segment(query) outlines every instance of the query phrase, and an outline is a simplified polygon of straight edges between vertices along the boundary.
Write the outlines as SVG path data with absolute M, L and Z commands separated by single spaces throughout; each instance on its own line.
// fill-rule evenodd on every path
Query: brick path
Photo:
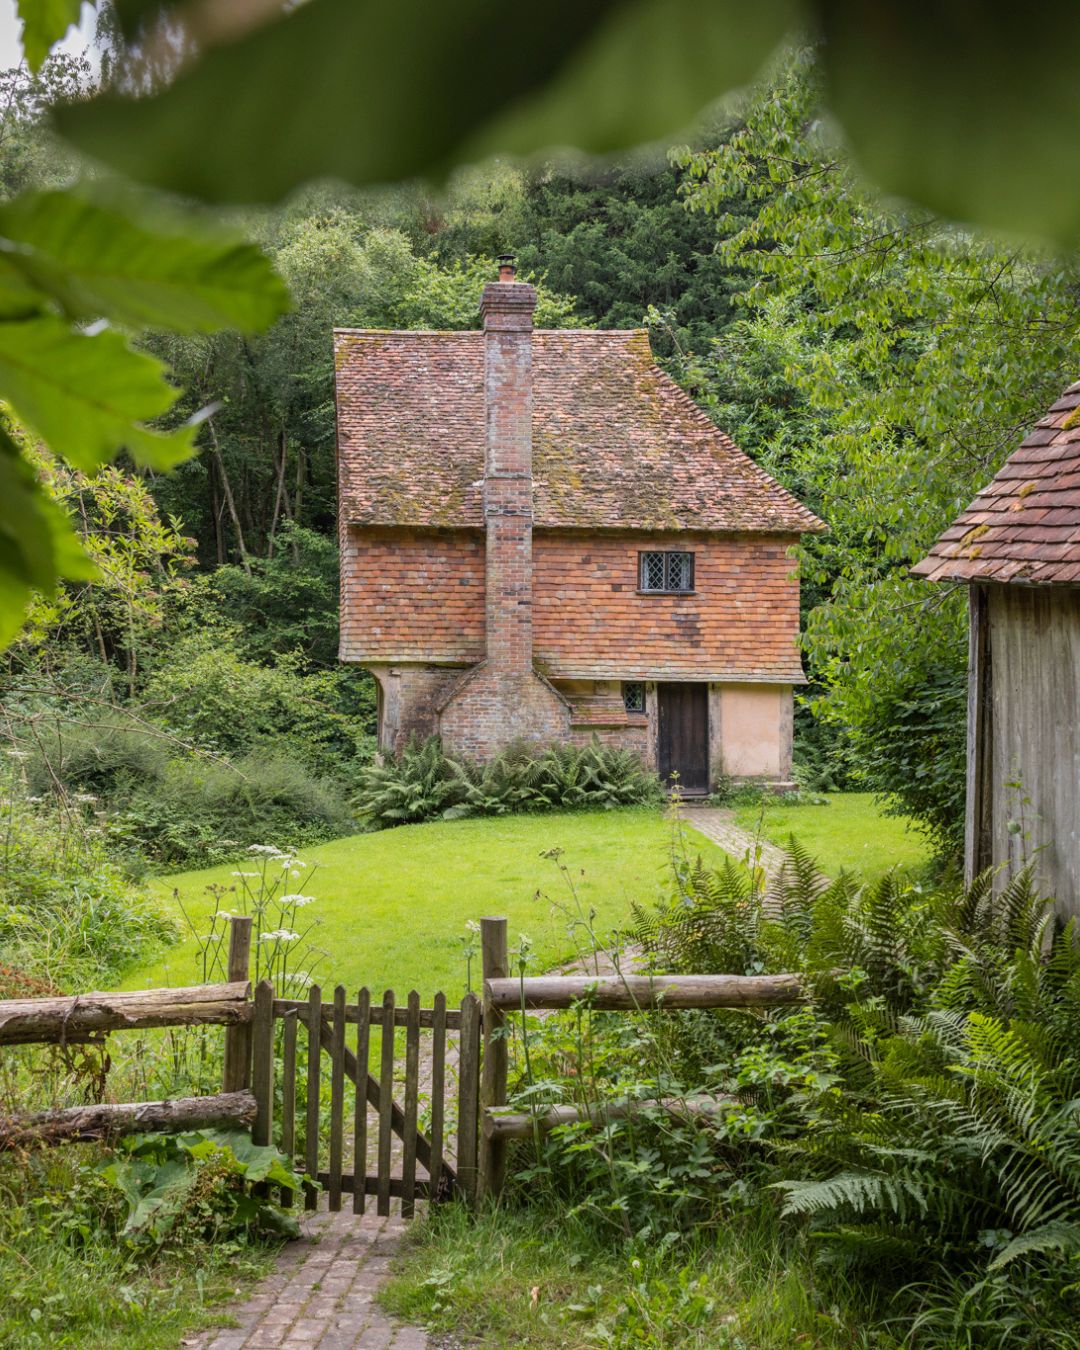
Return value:
M 755 836 L 749 831 L 735 823 L 734 813 L 730 809 L 691 805 L 683 802 L 680 812 L 686 822 L 715 843 L 736 860 L 749 861 L 755 857 L 769 879 L 779 871 L 786 857 L 782 849 Z
M 190 1350 L 254 1350 L 265 1347 L 300 1347 L 322 1350 L 429 1350 L 428 1334 L 421 1328 L 404 1325 L 381 1312 L 374 1302 L 376 1292 L 387 1277 L 390 1263 L 405 1225 L 402 1219 L 323 1212 L 309 1216 L 303 1223 L 304 1236 L 284 1249 L 271 1274 L 256 1286 L 247 1300 L 226 1312 L 234 1327 L 199 1333 L 180 1342 Z

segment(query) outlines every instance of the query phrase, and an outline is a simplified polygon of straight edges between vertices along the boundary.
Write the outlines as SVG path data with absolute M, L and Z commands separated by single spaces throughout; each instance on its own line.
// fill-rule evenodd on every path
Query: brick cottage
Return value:
M 370 669 L 378 683 L 378 745 L 396 751 L 410 735 L 440 734 L 448 749 L 482 759 L 516 738 L 536 742 L 599 740 L 632 748 L 688 793 L 705 792 L 720 774 L 785 782 L 791 775 L 793 685 L 803 680 L 799 650 L 799 586 L 790 552 L 801 533 L 823 528 L 815 516 L 743 454 L 654 363 L 645 331 L 533 330 L 534 291 L 506 260 L 480 299 L 483 331 L 335 331 L 342 590 L 341 659 Z

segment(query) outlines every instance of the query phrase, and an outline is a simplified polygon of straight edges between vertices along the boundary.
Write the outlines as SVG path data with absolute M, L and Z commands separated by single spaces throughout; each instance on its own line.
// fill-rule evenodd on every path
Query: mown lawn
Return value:
M 465 991 L 465 966 L 461 942 L 468 921 L 492 914 L 508 916 L 511 950 L 524 932 L 533 940 L 532 970 L 547 969 L 574 951 L 564 915 L 553 910 L 553 902 L 572 904 L 569 886 L 554 861 L 540 854 L 559 847 L 584 909 L 596 908 L 596 925 L 604 934 L 627 919 L 632 901 L 650 901 L 665 884 L 665 865 L 672 843 L 672 823 L 660 811 L 629 809 L 610 812 L 566 813 L 440 822 L 353 836 L 302 851 L 303 862 L 316 866 L 312 878 L 289 882 L 317 900 L 301 913 L 321 920 L 312 940 L 327 953 L 314 975 L 325 988 L 341 981 L 351 991 L 365 984 L 378 991 L 392 986 L 400 995 L 415 987 L 425 999 L 441 988 L 454 1000 Z M 158 879 L 153 886 L 187 935 L 154 963 L 137 967 L 125 977 L 126 988 L 198 982 L 197 948 L 172 893 L 177 890 L 184 911 L 202 932 L 212 905 L 207 886 L 237 886 L 234 874 L 253 865 L 244 862 Z M 692 831 L 692 847 L 717 863 L 724 857 L 717 847 Z M 238 908 L 234 896 L 228 896 L 222 908 Z
M 762 806 L 747 806 L 736 809 L 736 820 L 744 828 L 783 848 L 793 834 L 817 859 L 823 871 L 834 876 L 841 868 L 858 871 L 868 879 L 875 879 L 894 866 L 915 870 L 928 863 L 931 851 L 925 836 L 903 819 L 884 815 L 873 794 L 863 793 L 828 794 L 825 805 L 787 805 L 779 798 L 767 798 Z

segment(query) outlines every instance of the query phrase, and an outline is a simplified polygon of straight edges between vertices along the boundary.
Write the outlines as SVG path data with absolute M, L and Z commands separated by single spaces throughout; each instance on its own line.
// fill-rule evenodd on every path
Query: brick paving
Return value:
M 749 862 L 754 859 L 764 870 L 769 881 L 779 872 L 786 857 L 782 849 L 759 838 L 735 822 L 734 814 L 730 809 L 693 805 L 683 802 L 681 809 L 683 820 L 715 843 L 736 860 Z
M 426 1330 L 398 1322 L 381 1311 L 375 1303 L 375 1294 L 388 1277 L 389 1267 L 405 1225 L 403 1219 L 321 1211 L 303 1220 L 304 1237 L 285 1248 L 272 1273 L 254 1288 L 247 1300 L 223 1314 L 233 1325 L 185 1338 L 181 1343 L 188 1350 L 261 1350 L 265 1347 L 301 1347 L 322 1350 L 429 1350 Z

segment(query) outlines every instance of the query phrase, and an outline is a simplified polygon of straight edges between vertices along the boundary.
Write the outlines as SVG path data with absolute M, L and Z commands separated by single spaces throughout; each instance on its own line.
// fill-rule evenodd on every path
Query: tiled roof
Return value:
M 646 331 L 538 330 L 533 333 L 533 459 L 535 524 L 547 528 L 682 529 L 798 533 L 824 528 L 818 519 L 736 447 L 671 379 L 654 365 Z M 471 527 L 483 526 L 481 489 L 484 466 L 484 335 L 480 332 L 371 331 L 342 329 L 335 332 L 340 493 L 342 517 L 348 524 Z
M 935 543 L 928 555 L 911 570 L 913 574 L 933 581 L 946 580 L 1034 583 L 1080 583 L 1080 382 L 1074 383 L 1042 418 L 985 489 Z

